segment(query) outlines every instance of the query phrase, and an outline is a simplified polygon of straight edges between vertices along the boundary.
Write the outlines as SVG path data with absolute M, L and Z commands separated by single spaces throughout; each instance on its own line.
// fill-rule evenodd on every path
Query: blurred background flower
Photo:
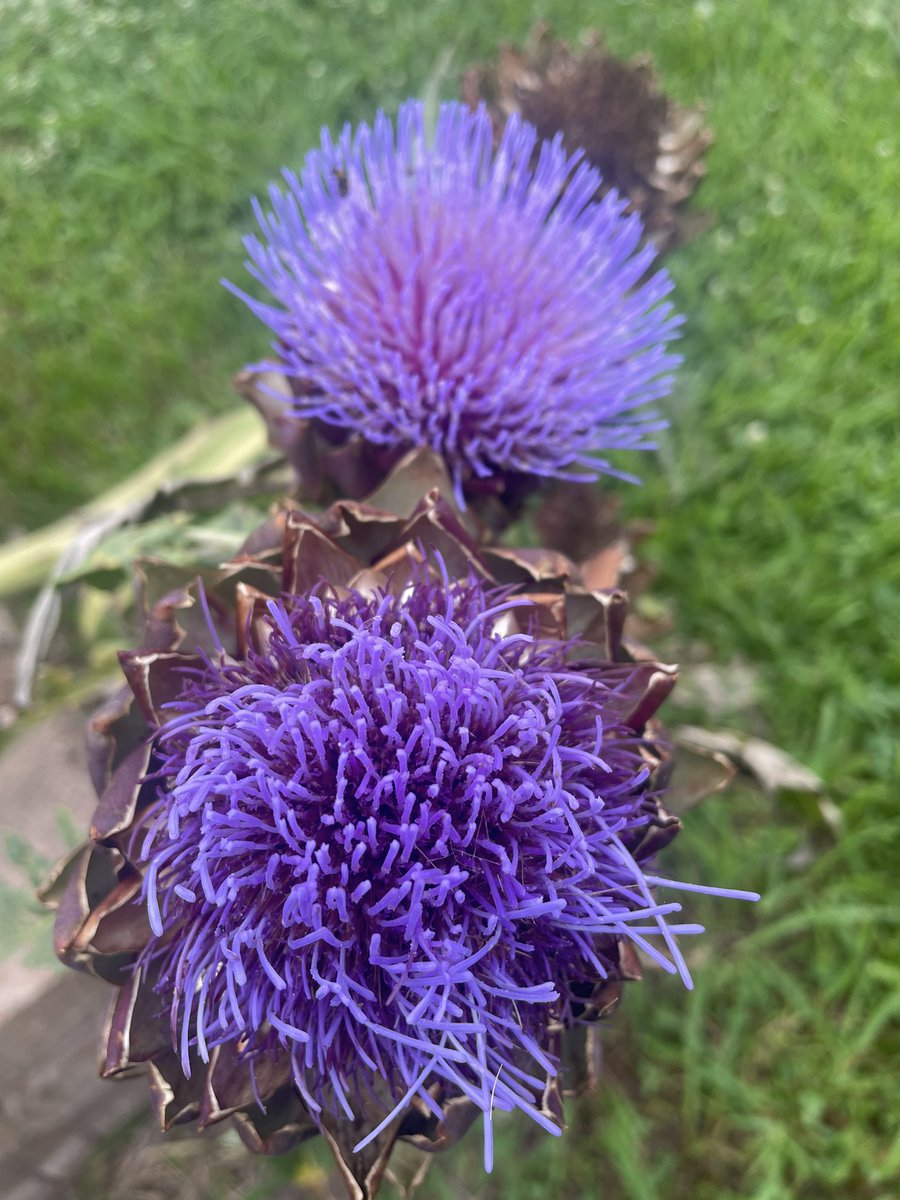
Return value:
M 503 42 L 495 59 L 469 68 L 462 77 L 463 95 L 472 108 L 486 102 L 499 140 L 509 117 L 517 113 L 534 126 L 541 138 L 552 138 L 560 132 L 568 150 L 580 149 L 602 177 L 598 198 L 612 188 L 628 199 L 630 208 L 641 215 L 644 232 L 661 251 L 670 249 L 703 223 L 684 206 L 706 172 L 704 154 L 714 139 L 700 108 L 682 108 L 666 95 L 654 70 L 652 56 L 644 54 L 629 63 L 609 51 L 600 32 L 591 31 L 573 46 L 554 36 L 548 24 L 541 22 L 532 27 L 522 48 Z

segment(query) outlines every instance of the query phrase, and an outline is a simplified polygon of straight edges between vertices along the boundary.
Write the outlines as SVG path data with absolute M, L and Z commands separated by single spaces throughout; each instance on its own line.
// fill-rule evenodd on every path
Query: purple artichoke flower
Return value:
M 343 501 L 316 518 L 283 509 L 252 535 L 237 558 L 205 582 L 172 589 L 171 570 L 146 563 L 142 584 L 147 620 L 142 647 L 121 655 L 128 688 L 91 721 L 92 770 L 100 795 L 88 844 L 60 869 L 45 895 L 57 901 L 56 948 L 62 960 L 116 985 L 105 1041 L 104 1075 L 148 1069 L 163 1126 L 196 1119 L 204 1126 L 233 1115 L 249 1147 L 277 1153 L 321 1131 L 332 1145 L 353 1197 L 372 1197 L 398 1137 L 428 1151 L 450 1146 L 479 1114 L 484 1116 L 486 1165 L 491 1166 L 492 1113 L 519 1108 L 553 1134 L 562 1128 L 561 1060 L 565 1030 L 609 1013 L 625 980 L 641 977 L 637 950 L 690 983 L 677 939 L 700 928 L 680 921 L 667 889 L 690 887 L 655 875 L 655 858 L 681 827 L 660 803 L 671 766 L 671 749 L 654 715 L 675 682 L 675 671 L 623 643 L 624 594 L 586 589 L 574 564 L 558 553 L 476 547 L 437 488 L 395 510 Z M 424 465 L 412 460 L 388 482 L 394 497 L 412 494 Z
M 391 1099 L 384 1125 L 438 1079 L 484 1110 L 521 1108 L 554 1134 L 560 1127 L 539 1108 L 546 1072 L 557 1070 L 547 1039 L 547 1023 L 569 1024 L 583 1002 L 572 982 L 612 973 L 609 948 L 622 936 L 669 965 L 650 939 L 657 934 L 687 979 L 673 934 L 696 927 L 668 928 L 665 918 L 681 905 L 657 900 L 628 846 L 654 815 L 645 790 L 650 771 L 623 708 L 633 667 L 571 663 L 567 643 L 498 630 L 522 601 L 505 600 L 474 582 L 451 585 L 418 580 L 402 596 L 314 593 L 269 601 L 265 650 L 236 665 L 214 664 L 187 685 L 175 715 L 159 730 L 160 776 L 171 781 L 144 840 L 145 894 L 154 933 L 143 960 L 163 959 L 157 988 L 170 997 L 186 1075 L 194 1047 L 205 1062 L 212 1046 L 241 1040 L 250 1058 L 280 1046 L 289 1052 L 298 1089 L 313 1113 L 328 1107 L 355 1119 L 353 1098 L 385 1079 Z
M 382 114 L 333 141 L 327 130 L 298 175 L 285 170 L 286 191 L 270 187 L 268 209 L 254 205 L 263 236 L 246 238 L 250 272 L 270 293 L 275 303 L 263 303 L 228 284 L 276 334 L 274 368 L 290 378 L 294 414 L 361 437 L 380 454 L 427 446 L 445 460 L 458 497 L 512 475 L 594 480 L 602 472 L 619 474 L 600 453 L 609 449 L 650 449 L 649 435 L 664 425 L 652 404 L 669 393 L 676 358 L 665 349 L 681 323 L 665 298 L 673 286 L 665 270 L 647 276 L 656 252 L 641 241 L 642 224 L 615 190 L 594 204 L 601 178 L 595 169 L 564 150 L 561 137 L 541 143 L 533 126 L 512 116 L 495 151 L 489 113 L 454 103 L 442 105 L 433 138 L 427 136 L 422 104 L 410 100 L 400 108 L 395 126 Z

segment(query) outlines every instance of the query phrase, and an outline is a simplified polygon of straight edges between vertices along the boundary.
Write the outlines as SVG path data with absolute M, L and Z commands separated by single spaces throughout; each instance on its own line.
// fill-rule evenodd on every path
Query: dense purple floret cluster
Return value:
M 436 1109 L 426 1084 L 438 1079 L 485 1110 L 520 1108 L 557 1133 L 538 1103 L 547 1072 L 557 1071 L 549 1028 L 578 1016 L 577 982 L 609 975 L 617 938 L 627 938 L 667 966 L 684 968 L 672 934 L 697 929 L 665 925 L 677 905 L 655 900 L 642 866 L 630 852 L 656 811 L 638 738 L 622 719 L 631 664 L 571 663 L 573 647 L 515 631 L 511 610 L 525 603 L 477 585 L 415 582 L 400 600 L 389 595 L 335 597 L 326 590 L 270 602 L 265 647 L 240 663 L 216 662 L 187 682 L 176 711 L 158 733 L 160 796 L 144 830 L 145 896 L 155 937 L 143 953 L 161 972 L 157 990 L 169 1000 L 185 1073 L 216 1044 L 239 1041 L 249 1055 L 283 1048 L 309 1109 L 352 1112 L 376 1079 L 387 1082 L 389 1110 L 416 1095 Z M 659 933 L 668 954 L 648 940 Z
M 560 139 L 541 144 L 533 127 L 512 116 L 496 151 L 488 113 L 449 103 L 441 108 L 433 138 L 426 136 L 423 106 L 412 100 L 401 107 L 395 126 L 381 113 L 372 127 L 346 128 L 336 142 L 325 131 L 320 149 L 310 154 L 299 177 L 285 170 L 286 191 L 270 188 L 268 209 L 255 205 L 263 236 L 246 239 L 251 274 L 272 294 L 274 305 L 235 290 L 276 334 L 277 368 L 296 381 L 296 412 L 354 432 L 382 447 L 427 446 L 444 457 L 460 495 L 467 480 L 508 472 L 590 479 L 611 468 L 597 453 L 614 448 L 648 448 L 648 435 L 663 424 L 651 404 L 669 392 L 675 359 L 666 349 L 680 323 L 665 298 L 672 284 L 664 270 L 648 276 L 655 252 L 641 242 L 641 223 L 614 191 L 597 203 L 599 173 L 564 150 Z

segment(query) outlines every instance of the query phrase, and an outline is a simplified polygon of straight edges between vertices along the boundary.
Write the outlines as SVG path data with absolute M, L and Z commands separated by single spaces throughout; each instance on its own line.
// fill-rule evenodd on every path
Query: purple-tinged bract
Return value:
M 309 154 L 300 176 L 285 170 L 286 191 L 270 188 L 268 209 L 255 206 L 263 237 L 246 239 L 251 274 L 272 294 L 273 305 L 237 292 L 275 333 L 276 368 L 294 380 L 295 410 L 389 448 L 428 447 L 445 458 L 460 499 L 468 482 L 504 473 L 591 479 L 612 467 L 597 454 L 613 448 L 649 448 L 648 435 L 663 425 L 652 404 L 669 392 L 676 359 L 666 349 L 680 322 L 665 299 L 672 282 L 663 270 L 649 276 L 655 251 L 641 242 L 641 223 L 615 191 L 595 202 L 601 180 L 597 171 L 563 149 L 561 138 L 542 143 L 532 126 L 512 116 L 495 151 L 489 114 L 454 103 L 442 106 L 432 139 L 426 133 L 422 104 L 410 101 L 400 108 L 395 127 L 383 114 L 334 140 L 325 131 L 320 149 Z
M 525 604 L 474 584 L 421 581 L 411 583 L 403 597 L 320 591 L 270 602 L 265 647 L 239 663 L 212 663 L 191 680 L 156 739 L 165 787 L 145 819 L 141 857 L 149 863 L 143 888 L 154 934 L 141 959 L 159 973 L 156 991 L 170 1007 L 185 1074 L 216 1045 L 236 1042 L 247 1057 L 286 1052 L 309 1110 L 352 1113 L 378 1083 L 385 1118 L 416 1096 L 433 1111 L 438 1106 L 427 1086 L 439 1080 L 483 1109 L 489 1158 L 491 1110 L 520 1108 L 555 1133 L 559 1128 L 539 1103 L 543 1087 L 558 1068 L 552 1031 L 577 1019 L 586 993 L 578 985 L 617 974 L 620 938 L 645 949 L 669 969 L 684 969 L 673 935 L 697 930 L 665 924 L 678 905 L 657 900 L 634 854 L 658 815 L 640 737 L 626 720 L 634 701 L 633 664 L 572 663 L 572 645 L 516 631 L 511 611 Z M 647 939 L 661 935 L 665 951 Z

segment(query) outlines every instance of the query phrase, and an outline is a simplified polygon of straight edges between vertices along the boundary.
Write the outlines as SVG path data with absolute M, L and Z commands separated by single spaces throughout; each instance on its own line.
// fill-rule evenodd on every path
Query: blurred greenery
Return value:
M 900 526 L 897 511 L 900 133 L 900 12 L 893 0 L 747 0 L 611 0 L 607 4 L 372 0 L 164 1 L 6 0 L 0 25 L 0 377 L 3 381 L 0 510 L 5 531 L 46 522 L 128 473 L 203 413 L 230 405 L 229 374 L 265 351 L 266 335 L 216 281 L 241 275 L 240 233 L 250 227 L 249 197 L 317 138 L 319 125 L 357 118 L 423 90 L 449 48 L 454 71 L 547 16 L 566 37 L 601 21 L 617 53 L 653 52 L 668 90 L 683 102 L 705 101 L 718 137 L 696 205 L 712 212 L 712 230 L 669 259 L 687 321 L 684 370 L 662 456 L 645 464 L 646 486 L 625 493 L 630 512 L 658 519 L 651 551 L 663 568 L 658 592 L 673 605 L 682 641 L 724 663 L 736 656 L 758 667 L 768 735 L 822 774 L 847 823 L 844 839 L 804 870 L 799 867 L 804 825 L 796 810 L 739 791 L 692 814 L 671 870 L 766 892 L 758 909 L 709 901 L 691 905 L 713 932 L 693 950 L 697 989 L 687 996 L 668 978 L 635 987 L 607 1032 L 608 1072 L 599 1096 L 572 1106 L 572 1128 L 561 1143 L 517 1122 L 504 1123 L 495 1175 L 480 1176 L 478 1134 L 433 1168 L 425 1196 L 622 1196 L 632 1200 L 894 1198 L 900 1167 L 896 1112 L 900 932 L 892 895 L 900 854 L 895 733 L 900 705 Z
M 7 833 L 2 840 L 3 873 L 0 877 L 0 963 L 17 957 L 28 966 L 50 967 L 56 962 L 47 929 L 47 910 L 35 899 L 35 890 L 46 880 L 53 862 L 36 850 L 26 838 L 17 833 Z M 84 839 L 82 831 L 76 828 L 72 815 L 67 809 L 56 809 L 56 822 L 60 841 L 69 850 Z

